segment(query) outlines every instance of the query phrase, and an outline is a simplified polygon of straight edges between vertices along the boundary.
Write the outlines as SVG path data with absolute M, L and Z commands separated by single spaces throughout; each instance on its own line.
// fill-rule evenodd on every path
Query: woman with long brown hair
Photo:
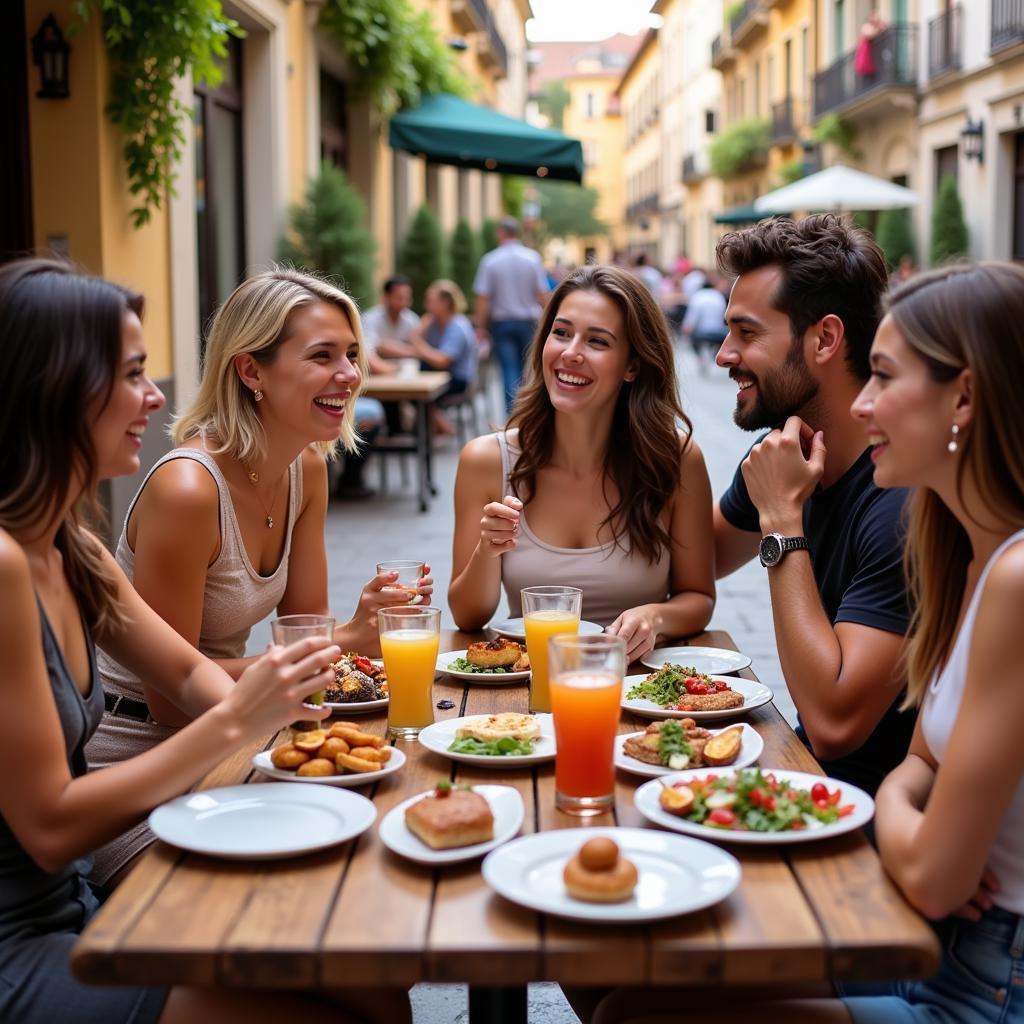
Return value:
M 472 440 L 462 451 L 456 483 L 453 577 L 448 596 L 454 619 L 464 629 L 479 629 L 495 612 L 503 585 L 512 615 L 520 614 L 520 588 L 554 583 L 578 586 L 583 590 L 583 616 L 625 639 L 631 661 L 650 651 L 658 639 L 696 633 L 708 623 L 715 602 L 711 494 L 705 465 L 678 400 L 674 356 L 664 317 L 648 290 L 633 276 L 614 267 L 588 266 L 566 277 L 550 298 L 529 355 L 529 379 L 520 392 L 506 431 Z

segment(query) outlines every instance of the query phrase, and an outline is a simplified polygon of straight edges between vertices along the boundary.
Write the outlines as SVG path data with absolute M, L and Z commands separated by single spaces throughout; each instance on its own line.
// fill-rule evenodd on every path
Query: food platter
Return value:
M 655 670 L 662 668 L 665 663 L 671 663 L 693 668 L 699 673 L 711 675 L 720 675 L 734 673 L 750 666 L 752 662 L 749 657 L 739 652 L 725 649 L 695 646 L 674 646 L 668 647 L 656 648 L 642 658 L 641 663 Z
M 534 743 L 534 753 L 527 755 L 512 755 L 496 756 L 454 752 L 447 749 L 456 738 L 456 731 L 467 722 L 487 716 L 475 715 L 438 721 L 421 731 L 418 738 L 420 743 L 429 750 L 449 759 L 482 767 L 501 769 L 536 764 L 552 760 L 555 756 L 556 749 L 552 714 L 541 713 L 536 715 L 542 733 Z
M 654 778 L 677 773 L 672 768 L 650 764 L 626 754 L 623 748 L 624 742 L 631 737 L 642 736 L 643 732 L 617 735 L 614 756 L 614 766 L 631 773 L 650 778 Z M 755 763 L 763 751 L 764 744 L 759 734 L 748 723 L 741 723 L 742 737 L 739 753 L 736 759 L 728 768 L 741 768 Z M 708 767 L 698 770 L 707 772 L 720 770 Z M 711 730 L 716 734 L 723 730 Z
M 744 696 L 743 706 L 721 710 L 703 711 L 682 711 L 660 706 L 651 700 L 636 698 L 628 699 L 626 695 L 633 687 L 643 682 L 648 677 L 643 675 L 626 676 L 623 687 L 622 709 L 640 717 L 655 719 L 668 718 L 691 718 L 698 722 L 731 718 L 744 714 L 773 700 L 773 694 L 770 688 L 761 683 L 730 676 L 722 677 L 714 675 L 710 678 L 723 681 L 732 689 Z
M 271 761 L 271 750 L 264 750 L 254 755 L 251 761 L 253 768 L 262 774 L 282 783 L 307 783 L 346 788 L 355 787 L 374 782 L 401 769 L 407 759 L 406 755 L 400 747 L 391 747 L 391 757 L 378 771 L 315 777 L 298 776 L 295 771 L 276 768 Z
M 443 652 L 438 658 L 436 665 L 437 671 L 444 673 L 461 680 L 482 685 L 499 686 L 522 681 L 530 678 L 531 674 L 529 670 L 517 672 L 475 672 L 453 669 L 448 667 L 452 662 L 467 655 L 467 650 Z
M 526 637 L 522 617 L 497 619 L 487 625 L 486 629 L 499 635 L 525 643 Z M 585 620 L 581 620 L 579 630 L 579 635 L 596 635 L 604 632 L 603 627 L 596 623 Z
M 386 697 L 381 699 L 362 702 L 324 702 L 323 706 L 331 709 L 333 715 L 337 716 L 366 714 L 387 709 L 390 699 Z

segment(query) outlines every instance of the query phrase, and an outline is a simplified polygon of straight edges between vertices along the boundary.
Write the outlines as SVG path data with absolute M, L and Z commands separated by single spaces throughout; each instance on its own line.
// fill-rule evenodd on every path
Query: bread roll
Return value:
M 471 790 L 454 789 L 445 795 L 431 794 L 409 806 L 405 813 L 405 822 L 410 831 L 433 849 L 444 849 L 462 847 L 488 841 L 494 837 L 494 819 L 490 806 L 482 796 Z

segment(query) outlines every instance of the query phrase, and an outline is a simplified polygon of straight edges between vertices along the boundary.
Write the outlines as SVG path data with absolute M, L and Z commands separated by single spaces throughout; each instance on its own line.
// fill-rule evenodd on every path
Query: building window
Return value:
M 715 123 L 715 111 L 711 109 L 707 109 L 704 113 L 705 131 L 708 134 L 714 134 L 716 130 Z
M 587 92 L 585 95 L 585 117 L 592 120 L 596 115 L 596 95 L 592 92 Z
M 958 165 L 959 149 L 957 145 L 935 149 L 935 190 L 937 194 L 942 179 L 949 174 L 958 181 Z
M 348 171 L 347 89 L 345 83 L 321 69 L 320 76 L 320 123 L 321 159 L 343 170 Z
M 1012 258 L 1018 261 L 1024 260 L 1024 132 L 1015 135 L 1014 140 L 1013 210 L 1013 225 Z
M 835 0 L 833 12 L 833 59 L 837 59 L 845 53 L 845 4 L 844 0 Z
M 215 89 L 203 84 L 196 85 L 194 97 L 195 177 L 198 282 L 200 323 L 205 326 L 213 312 L 232 292 L 244 275 L 245 258 L 243 122 L 242 40 L 229 36 L 227 56 L 222 63 L 223 79 Z

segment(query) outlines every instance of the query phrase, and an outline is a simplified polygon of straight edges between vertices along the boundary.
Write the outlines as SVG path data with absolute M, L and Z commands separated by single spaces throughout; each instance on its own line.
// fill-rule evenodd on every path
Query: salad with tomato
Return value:
M 652 674 L 630 689 L 627 694 L 627 699 L 645 699 L 650 700 L 662 707 L 678 704 L 685 695 L 702 696 L 721 692 L 730 689 L 726 683 L 699 672 L 694 668 L 666 662 L 662 669 Z
M 819 828 L 833 823 L 854 812 L 854 804 L 843 804 L 841 788 L 830 789 L 822 782 L 816 782 L 809 788 L 796 788 L 785 778 L 757 768 L 749 768 L 724 776 L 713 774 L 672 785 L 673 792 L 663 793 L 661 803 L 664 809 L 699 824 L 727 831 L 780 832 Z

